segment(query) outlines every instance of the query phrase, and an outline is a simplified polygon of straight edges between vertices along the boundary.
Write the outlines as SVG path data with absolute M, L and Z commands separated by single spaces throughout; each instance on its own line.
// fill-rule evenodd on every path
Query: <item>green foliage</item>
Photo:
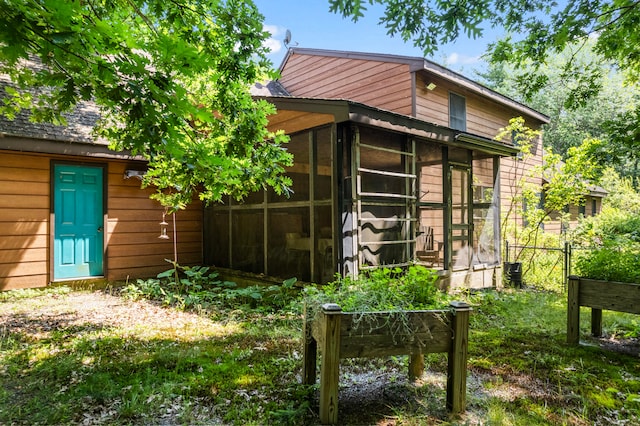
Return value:
M 80 296 L 76 292 L 48 297 L 22 298 L 0 302 L 0 365 L 0 424 L 153 424 L 162 423 L 195 425 L 226 424 L 260 425 L 273 424 L 309 425 L 318 423 L 317 404 L 312 401 L 317 388 L 301 385 L 301 323 L 299 315 L 267 314 L 249 309 L 216 321 L 205 315 L 175 312 L 175 308 L 145 309 L 127 301 L 109 298 L 99 316 L 86 303 L 89 294 L 82 294 L 83 306 L 68 304 L 66 300 Z M 488 291 L 469 296 L 474 307 L 469 332 L 469 392 L 466 418 L 518 425 L 595 424 L 602 422 L 636 424 L 640 415 L 638 357 L 588 345 L 566 346 L 566 297 L 560 294 L 527 291 L 511 292 Z M 446 358 L 433 354 L 425 356 L 430 370 L 418 383 L 406 382 L 406 365 L 395 357 L 386 359 L 341 360 L 341 391 L 349 397 L 339 405 L 342 424 L 381 424 L 399 422 L 411 425 L 460 423 L 445 411 Z M 637 328 L 637 316 L 607 311 L 603 317 L 603 331 L 609 336 L 623 336 Z M 588 315 L 582 314 L 581 329 L 587 339 Z M 114 316 L 108 307 L 117 307 L 117 312 L 129 315 Z
M 220 280 L 216 271 L 210 271 L 209 267 L 200 266 L 184 267 L 172 262 L 174 267 L 159 274 L 156 278 L 144 280 L 138 279 L 135 284 L 130 282 L 122 291 L 125 296 L 134 300 L 143 298 L 162 302 L 165 306 L 171 306 L 183 310 L 205 310 L 213 308 L 235 309 L 240 308 L 259 309 L 267 311 L 272 311 L 286 308 L 292 306 L 295 310 L 296 300 L 299 296 L 299 290 L 295 287 L 296 279 L 292 278 L 284 281 L 281 285 L 263 286 L 257 285 L 242 287 L 233 282 Z
M 358 279 L 353 279 L 349 277 L 339 279 L 322 287 L 305 287 L 305 300 L 307 306 L 316 307 L 326 303 L 338 303 L 344 312 L 362 312 L 395 311 L 429 309 L 442 308 L 449 299 L 447 295 L 439 290 L 435 284 L 437 277 L 436 272 L 419 265 L 414 265 L 405 270 L 398 268 L 379 268 L 362 273 Z
M 471 38 L 481 38 L 486 28 L 501 28 L 505 37 L 490 45 L 486 56 L 492 64 L 507 64 L 514 72 L 513 90 L 506 93 L 518 99 L 533 100 L 536 93 L 545 91 L 550 104 L 540 109 L 554 118 L 563 118 L 562 126 L 557 119 L 550 125 L 555 150 L 563 155 L 570 146 L 577 146 L 584 138 L 601 138 L 605 121 L 613 120 L 612 129 L 617 129 L 616 146 L 605 152 L 618 161 L 632 156 L 634 167 L 638 168 L 637 147 L 637 131 L 640 121 L 640 108 L 637 103 L 637 84 L 640 80 L 640 36 L 637 27 L 640 20 L 640 4 L 632 0 L 621 0 L 557 2 L 553 0 L 482 1 L 386 0 L 329 0 L 331 10 L 356 21 L 367 13 L 367 4 L 384 5 L 384 11 L 380 21 L 392 36 L 397 35 L 423 49 L 425 55 L 432 55 L 439 46 L 456 41 L 462 33 Z M 619 86 L 617 92 L 611 93 L 609 81 L 613 75 L 617 84 L 625 80 L 629 87 Z M 636 97 L 628 112 L 624 107 L 626 102 L 634 92 Z M 577 109 L 583 114 L 582 118 L 570 112 Z M 500 77 L 500 69 L 491 76 Z M 618 148 L 625 149 L 621 156 Z M 544 106 L 536 102 L 535 108 Z M 581 121 L 574 124 L 571 120 Z
M 130 151 L 149 160 L 149 169 L 142 184 L 158 188 L 154 197 L 171 209 L 185 208 L 195 194 L 207 202 L 218 201 L 225 195 L 241 198 L 250 192 L 272 187 L 278 194 L 287 193 L 292 182 L 281 174 L 292 159 L 282 145 L 289 139 L 283 134 L 266 130 L 267 115 L 274 113 L 274 107 L 263 100 L 253 100 L 249 91 L 254 82 L 275 77 L 263 43 L 268 35 L 262 28 L 262 16 L 251 1 L 229 0 L 180 0 L 168 2 L 159 0 L 72 2 L 61 0 L 24 1 L 2 0 L 0 20 L 0 73 L 8 75 L 15 87 L 8 87 L 0 112 L 11 118 L 24 107 L 30 110 L 32 120 L 65 124 L 64 113 L 72 111 L 79 102 L 94 101 L 99 106 L 102 119 L 97 134 L 109 140 L 113 149 Z
M 598 216 L 585 219 L 571 236 L 575 242 L 586 247 L 581 250 L 574 250 L 575 264 L 575 273 L 584 277 L 609 281 L 632 282 L 640 282 L 640 217 L 637 213 L 606 207 Z

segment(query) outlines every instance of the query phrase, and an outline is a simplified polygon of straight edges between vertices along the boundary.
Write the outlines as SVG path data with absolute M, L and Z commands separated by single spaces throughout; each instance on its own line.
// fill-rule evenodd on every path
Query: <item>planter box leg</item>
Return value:
M 602 337 L 602 309 L 592 308 L 591 315 L 591 331 L 593 336 L 598 337 Z
M 469 305 L 463 302 L 452 302 L 451 307 L 453 308 L 451 320 L 453 338 L 448 356 L 447 395 L 446 407 L 452 413 L 459 413 L 464 411 L 466 407 L 466 384 L 468 339 L 469 317 L 471 309 Z
M 338 396 L 339 374 L 340 348 L 340 339 L 341 309 L 338 305 L 332 304 L 323 305 L 322 328 L 324 332 L 324 340 L 322 343 L 322 362 L 320 376 L 320 420 L 322 424 L 336 424 L 338 420 Z
M 312 385 L 316 383 L 317 353 L 317 342 L 312 336 L 311 328 L 312 326 L 312 318 L 308 318 L 307 312 L 305 307 L 304 326 L 303 362 L 303 370 L 302 374 L 303 378 L 303 384 L 308 385 Z
M 409 357 L 409 380 L 415 380 L 419 378 L 423 375 L 425 366 L 424 359 L 424 355 L 420 353 L 418 354 L 411 354 Z
M 580 311 L 579 300 L 579 277 L 571 276 L 568 281 L 567 304 L 567 343 L 570 344 L 575 345 L 579 343 Z

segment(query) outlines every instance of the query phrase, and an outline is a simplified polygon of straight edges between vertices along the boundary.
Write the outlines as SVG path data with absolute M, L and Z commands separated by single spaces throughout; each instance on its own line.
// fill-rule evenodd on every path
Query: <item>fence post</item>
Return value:
M 572 251 L 570 243 L 565 241 L 563 256 L 564 254 L 563 287 L 563 292 L 567 291 L 568 279 L 571 273 L 571 261 Z
M 309 311 L 307 306 L 305 304 L 304 312 L 303 337 L 304 335 L 303 352 L 303 370 L 302 374 L 303 378 L 303 384 L 312 385 L 316 383 L 317 353 L 317 343 L 312 334 L 312 324 L 313 318 L 309 318 Z
M 321 325 L 324 338 L 322 344 L 322 359 L 320 385 L 320 399 L 319 404 L 320 418 L 321 424 L 336 424 L 338 419 L 338 390 L 339 378 L 340 344 L 341 308 L 338 304 L 329 303 L 322 306 L 322 323 Z
M 469 316 L 472 309 L 467 303 L 454 301 L 449 304 L 454 309 L 451 313 L 452 341 L 448 356 L 448 368 L 446 398 L 446 406 L 449 411 L 453 413 L 459 413 L 465 411 L 466 401 L 466 385 L 468 342 Z
M 579 343 L 580 319 L 579 292 L 579 277 L 575 276 L 570 276 L 568 281 L 567 302 L 567 343 L 575 345 Z

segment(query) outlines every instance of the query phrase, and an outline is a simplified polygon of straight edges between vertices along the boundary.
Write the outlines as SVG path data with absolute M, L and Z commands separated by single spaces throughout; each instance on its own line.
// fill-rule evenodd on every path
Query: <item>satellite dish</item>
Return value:
M 285 38 L 284 38 L 283 42 L 285 46 L 285 47 L 289 47 L 288 46 L 291 41 L 291 34 L 290 30 L 287 29 L 285 34 Z

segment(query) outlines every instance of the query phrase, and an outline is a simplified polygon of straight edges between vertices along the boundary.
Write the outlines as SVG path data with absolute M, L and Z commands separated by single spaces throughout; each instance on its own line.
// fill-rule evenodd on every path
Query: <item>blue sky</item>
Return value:
M 377 24 L 383 10 L 380 6 L 369 6 L 369 12 L 356 23 L 330 12 L 328 0 L 253 0 L 265 19 L 265 27 L 272 35 L 269 45 L 272 50 L 270 58 L 276 68 L 280 65 L 286 51 L 282 41 L 288 28 L 292 35 L 292 45 L 297 47 L 355 51 L 423 57 L 422 51 L 410 42 L 406 43 L 400 38 L 387 35 L 385 27 Z M 470 76 L 473 70 L 484 68 L 480 55 L 485 51 L 487 44 L 496 40 L 500 34 L 495 31 L 485 33 L 482 39 L 474 40 L 462 39 L 453 44 L 442 46 L 430 59 L 454 70 Z

